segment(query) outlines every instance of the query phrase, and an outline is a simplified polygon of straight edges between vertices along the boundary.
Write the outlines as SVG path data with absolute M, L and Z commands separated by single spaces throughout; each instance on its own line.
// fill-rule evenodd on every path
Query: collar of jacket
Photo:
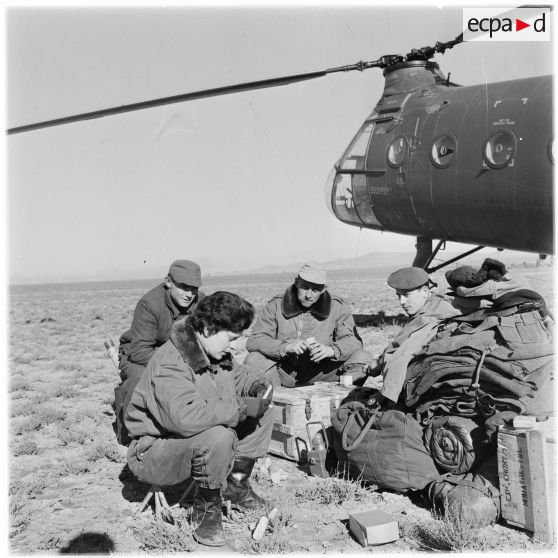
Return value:
M 214 361 L 208 357 L 197 339 L 195 331 L 189 324 L 187 319 L 183 319 L 174 323 L 171 334 L 171 341 L 178 351 L 185 362 L 193 369 L 195 373 L 200 373 L 209 368 L 218 368 L 233 369 L 233 364 L 232 357 L 230 354 L 222 360 L 218 362 Z
M 298 299 L 295 285 L 291 285 L 285 292 L 282 299 L 282 312 L 285 318 L 289 319 L 307 311 L 308 311 L 316 318 L 322 320 L 328 317 L 331 307 L 331 296 L 327 290 L 323 292 L 319 299 L 311 308 L 307 310 L 300 305 Z

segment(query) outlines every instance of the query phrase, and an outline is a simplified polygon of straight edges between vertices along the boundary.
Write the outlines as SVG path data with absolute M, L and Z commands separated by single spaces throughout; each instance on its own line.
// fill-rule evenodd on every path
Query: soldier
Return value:
M 199 543 L 210 546 L 221 546 L 225 543 L 221 509 L 223 496 L 237 508 L 254 510 L 265 507 L 267 503 L 251 489 L 249 481 L 256 459 L 267 454 L 273 422 L 270 396 L 271 385 L 264 375 L 249 367 L 236 365 L 231 356 L 230 345 L 253 322 L 254 310 L 251 304 L 235 294 L 219 291 L 201 300 L 192 315 L 173 324 L 170 340 L 156 351 L 131 396 L 125 415 L 125 425 L 133 439 L 128 449 L 128 465 L 139 480 L 159 486 L 175 485 L 191 477 L 195 483 L 192 520 L 196 525 L 193 536 Z
M 168 273 L 163 282 L 143 296 L 137 304 L 135 309 L 131 327 L 120 338 L 119 354 L 120 358 L 119 365 L 122 382 L 115 390 L 115 407 L 117 436 L 120 442 L 127 446 L 128 439 L 123 428 L 123 408 L 127 403 L 127 395 L 132 392 L 157 347 L 163 345 L 170 337 L 172 325 L 176 320 L 189 314 L 195 309 L 197 302 L 205 296 L 199 289 L 201 285 L 201 270 L 197 263 L 187 260 L 176 260 L 171 265 Z
M 383 376 L 383 383 L 376 398 L 380 400 L 387 399 L 394 405 L 397 401 L 405 379 L 408 364 L 412 358 L 434 335 L 440 322 L 444 319 L 459 315 L 460 311 L 453 307 L 451 298 L 435 292 L 431 289 L 437 286 L 422 268 L 414 267 L 407 267 L 394 272 L 388 277 L 387 284 L 393 288 L 405 313 L 409 316 L 409 320 L 398 334 L 385 349 L 380 357 L 370 362 L 368 374 L 373 377 Z M 380 387 L 380 384 L 368 380 L 364 385 Z
M 294 387 L 298 385 L 312 384 L 317 381 L 334 382 L 345 372 L 354 371 L 360 376 L 367 367 L 372 355 L 363 350 L 362 342 L 356 330 L 350 307 L 339 297 L 329 293 L 326 287 L 326 271 L 316 265 L 308 263 L 301 268 L 293 284 L 283 294 L 273 297 L 260 313 L 246 346 L 249 352 L 245 363 L 267 372 L 274 386 Z

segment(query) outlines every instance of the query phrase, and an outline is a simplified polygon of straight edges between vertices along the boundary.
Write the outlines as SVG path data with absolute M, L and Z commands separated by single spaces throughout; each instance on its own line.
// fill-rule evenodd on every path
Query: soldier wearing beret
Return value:
M 378 359 L 370 363 L 369 375 L 375 377 L 382 375 L 383 379 L 378 398 L 384 398 L 395 404 L 399 397 L 405 378 L 408 364 L 414 355 L 420 351 L 436 333 L 439 324 L 442 320 L 461 314 L 452 305 L 451 298 L 437 293 L 431 289 L 437 286 L 422 268 L 414 267 L 407 267 L 394 272 L 389 276 L 387 281 L 388 285 L 394 289 L 402 307 L 409 319 L 400 332 L 389 344 Z M 373 381 L 368 380 L 365 385 L 374 385 Z
M 176 260 L 171 265 L 163 282 L 143 296 L 136 305 L 131 326 L 120 338 L 119 354 L 120 358 L 119 366 L 122 384 L 115 389 L 115 412 L 117 416 L 117 435 L 121 443 L 125 443 L 125 433 L 122 433 L 122 408 L 125 404 L 126 396 L 131 393 L 139 380 L 156 349 L 169 340 L 173 323 L 177 320 L 191 314 L 199 301 L 206 296 L 198 290 L 201 285 L 201 269 L 197 263 L 187 260 Z
M 246 346 L 249 353 L 244 364 L 266 371 L 274 386 L 294 387 L 300 385 L 312 384 L 316 381 L 334 382 L 345 372 L 353 372 L 362 377 L 372 356 L 363 350 L 362 342 L 357 332 L 350 307 L 341 298 L 327 291 L 325 270 L 314 264 L 308 263 L 301 268 L 293 284 L 283 293 L 273 297 L 261 311 Z

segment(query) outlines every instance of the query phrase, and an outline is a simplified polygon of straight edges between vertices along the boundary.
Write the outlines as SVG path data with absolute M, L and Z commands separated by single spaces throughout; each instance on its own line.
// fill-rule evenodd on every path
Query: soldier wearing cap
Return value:
M 394 272 L 389 276 L 387 281 L 388 285 L 394 289 L 403 309 L 410 319 L 404 326 L 400 332 L 390 343 L 379 358 L 369 364 L 369 376 L 383 376 L 383 381 L 379 394 L 384 398 L 390 400 L 393 404 L 397 402 L 404 382 L 408 365 L 413 356 L 420 351 L 436 333 L 439 324 L 442 320 L 461 314 L 453 306 L 450 298 L 442 294 L 435 292 L 432 288 L 437 286 L 422 268 L 414 267 L 407 267 Z M 365 385 L 373 385 L 368 380 Z
M 361 377 L 372 356 L 363 349 L 361 340 L 357 332 L 350 307 L 339 297 L 329 292 L 326 287 L 326 271 L 311 262 L 301 268 L 293 284 L 284 293 L 273 297 L 261 311 L 246 346 L 249 353 L 244 363 L 267 372 L 274 386 L 294 387 L 298 385 L 312 384 L 316 381 L 336 382 L 342 374 L 351 370 Z
M 198 290 L 201 285 L 201 269 L 197 263 L 187 260 L 176 260 L 171 265 L 163 282 L 143 296 L 136 305 L 131 326 L 120 338 L 119 354 L 120 358 L 120 375 L 123 383 L 115 389 L 115 411 L 117 415 L 117 425 L 119 429 L 118 418 L 127 393 L 131 393 L 141 376 L 156 349 L 168 341 L 174 321 L 192 313 L 198 303 L 205 295 Z

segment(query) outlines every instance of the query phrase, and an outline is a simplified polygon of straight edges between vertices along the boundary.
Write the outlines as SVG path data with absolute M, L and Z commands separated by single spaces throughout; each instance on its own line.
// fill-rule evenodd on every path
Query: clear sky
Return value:
M 251 269 L 267 264 L 349 257 L 375 251 L 412 251 L 414 238 L 357 229 L 340 223 L 328 212 L 324 200 L 325 181 L 334 164 L 378 100 L 384 87 L 380 69 L 333 75 L 292 85 L 195 101 L 10 136 L 6 139 L 9 233 L 9 276 L 15 282 L 152 277 L 159 266 L 161 276 L 174 258 L 199 260 L 204 272 Z M 7 9 L 6 126 L 11 127 L 113 106 L 219 86 L 329 68 L 377 58 L 455 38 L 462 31 L 462 9 L 427 5 L 399 6 L 389 3 L 365 7 L 324 4 L 301 7 L 228 6 L 224 7 L 162 7 L 78 8 L 66 6 Z M 464 43 L 435 59 L 454 82 L 466 85 L 553 73 L 550 43 Z

